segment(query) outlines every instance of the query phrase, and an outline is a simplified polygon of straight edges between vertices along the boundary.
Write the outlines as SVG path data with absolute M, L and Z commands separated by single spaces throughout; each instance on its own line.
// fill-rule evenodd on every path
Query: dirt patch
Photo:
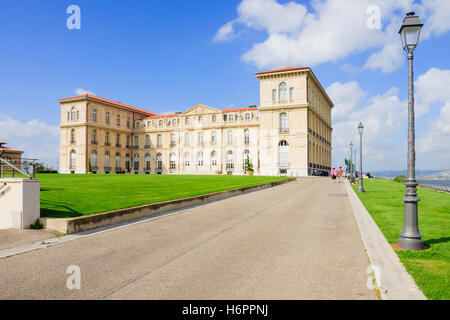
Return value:
M 390 244 L 391 246 L 394 250 L 395 251 L 404 251 L 405 249 L 399 247 L 398 244 L 399 243 L 392 243 Z M 428 250 L 430 247 L 426 245 L 425 244 L 425 249 L 423 250 Z

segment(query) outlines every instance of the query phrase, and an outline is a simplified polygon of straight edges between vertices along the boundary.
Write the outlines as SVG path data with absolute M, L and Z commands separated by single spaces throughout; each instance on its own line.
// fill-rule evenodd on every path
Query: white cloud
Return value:
M 356 81 L 344 83 L 337 82 L 333 83 L 330 87 L 327 88 L 327 92 L 330 97 L 334 103 L 335 107 L 334 106 L 332 116 L 334 121 L 338 121 L 345 117 L 352 111 L 358 108 L 363 102 L 367 94 L 361 89 Z
M 214 38 L 214 42 L 218 42 L 227 41 L 235 37 L 235 36 L 233 28 L 233 24 L 232 22 L 228 22 L 219 29 Z
M 52 126 L 35 119 L 25 122 L 21 122 L 1 113 L 0 115 L 0 140 L 6 141 L 9 147 L 20 149 L 24 151 L 23 157 L 28 158 L 36 158 L 50 166 L 56 167 L 56 163 L 59 157 L 59 130 L 58 126 Z
M 160 113 L 160 115 L 172 115 L 176 113 L 176 111 L 172 110 L 167 110 L 165 111 Z
M 80 89 L 76 89 L 75 92 L 78 95 L 86 95 L 84 94 L 96 95 L 88 90 L 84 90 L 86 89 L 78 88 Z
M 265 41 L 254 44 L 252 48 L 242 55 L 243 61 L 253 64 L 260 68 L 287 66 L 311 66 L 330 61 L 334 62 L 356 53 L 371 50 L 375 50 L 366 61 L 364 67 L 371 70 L 379 69 L 383 72 L 392 72 L 401 66 L 405 60 L 402 53 L 398 31 L 405 13 L 415 8 L 421 15 L 421 20 L 426 21 L 423 39 L 433 36 L 437 36 L 450 29 L 450 9 L 448 0 L 425 0 L 416 5 L 413 0 L 311 0 L 311 12 L 302 4 L 292 1 L 281 5 L 275 0 L 242 0 L 237 9 L 239 17 L 226 23 L 215 35 L 216 42 L 229 40 L 236 36 L 236 27 L 241 27 L 256 30 L 263 30 L 268 34 Z M 371 17 L 367 13 L 367 8 L 373 5 L 377 6 L 381 9 L 382 30 L 372 30 L 367 27 L 367 20 Z
M 359 150 L 359 136 L 357 130 L 358 123 L 362 121 L 365 127 L 364 134 L 364 148 L 365 162 L 364 167 L 371 170 L 376 169 L 400 169 L 406 167 L 407 108 L 408 100 L 400 100 L 398 96 L 398 89 L 394 87 L 382 94 L 368 97 L 367 93 L 361 89 L 357 82 L 336 83 L 325 89 L 335 104 L 333 115 L 333 153 L 334 165 L 343 165 L 343 159 L 349 155 L 349 141 L 356 142 Z M 450 164 L 450 70 L 442 70 L 433 68 L 417 78 L 415 98 L 417 102 L 415 106 L 416 128 L 423 115 L 428 114 L 432 108 L 440 108 L 439 116 L 432 120 L 429 129 L 424 132 L 416 132 L 416 148 L 418 168 L 427 169 L 448 169 Z

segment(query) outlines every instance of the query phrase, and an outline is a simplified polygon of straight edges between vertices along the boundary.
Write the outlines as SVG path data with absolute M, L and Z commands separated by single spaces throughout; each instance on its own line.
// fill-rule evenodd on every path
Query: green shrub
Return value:
M 30 229 L 43 229 L 44 225 L 43 227 L 43 224 L 40 223 L 39 219 L 36 219 L 34 223 L 35 224 L 30 224 Z
M 404 175 L 400 175 L 396 177 L 392 180 L 398 182 L 403 182 L 405 181 L 407 177 Z

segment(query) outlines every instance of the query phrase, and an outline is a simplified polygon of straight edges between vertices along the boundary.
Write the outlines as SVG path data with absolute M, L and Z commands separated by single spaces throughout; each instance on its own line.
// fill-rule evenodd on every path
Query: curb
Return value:
M 371 264 L 370 266 L 372 270 L 368 269 L 368 272 L 373 271 L 377 285 L 383 300 L 427 300 L 422 292 L 417 286 L 414 280 L 407 271 L 371 216 L 347 181 L 344 182 L 357 224 Z
M 291 182 L 296 180 L 296 178 L 287 179 L 251 186 L 228 190 L 191 197 L 149 204 L 130 208 L 122 209 L 72 218 L 40 218 L 40 222 L 44 225 L 44 228 L 56 231 L 62 234 L 71 234 L 107 226 L 127 221 L 134 220 L 145 217 L 150 217 L 168 211 L 182 209 L 189 207 L 240 195 L 249 192 L 276 186 Z

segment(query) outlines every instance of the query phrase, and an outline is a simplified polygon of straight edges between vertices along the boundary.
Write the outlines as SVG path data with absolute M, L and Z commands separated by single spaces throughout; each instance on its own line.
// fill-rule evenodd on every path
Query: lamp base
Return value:
M 359 186 L 357 190 L 357 192 L 362 193 L 366 192 L 365 191 L 363 187 Z
M 414 251 L 420 251 L 425 250 L 425 248 L 424 241 L 420 238 L 412 238 L 400 237 L 398 240 L 398 246 L 403 249 Z

